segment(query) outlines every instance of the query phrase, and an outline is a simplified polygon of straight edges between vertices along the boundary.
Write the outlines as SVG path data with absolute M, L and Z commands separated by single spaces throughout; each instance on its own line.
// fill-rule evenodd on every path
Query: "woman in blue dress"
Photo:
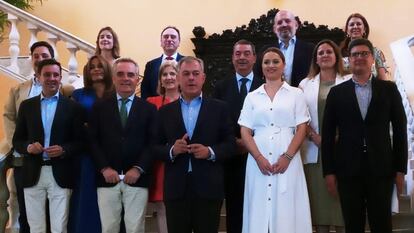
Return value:
M 96 169 L 88 152 L 88 147 L 86 147 L 86 153 L 78 158 L 77 164 L 79 176 L 77 180 L 77 185 L 73 192 L 71 203 L 69 232 L 74 233 L 82 233 L 86 232 L 91 233 L 101 233 L 101 227 L 95 181 L 95 175 Z M 87 126 L 92 106 L 97 99 L 102 97 L 112 90 L 112 77 L 111 68 L 109 64 L 104 58 L 99 55 L 95 55 L 90 58 L 83 71 L 84 77 L 84 88 L 77 89 L 72 93 L 72 98 L 82 106 L 84 110 L 84 122 L 86 128 Z

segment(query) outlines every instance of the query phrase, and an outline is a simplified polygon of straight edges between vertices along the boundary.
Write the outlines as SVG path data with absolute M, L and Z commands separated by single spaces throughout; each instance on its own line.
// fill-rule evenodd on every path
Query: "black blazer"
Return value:
M 147 98 L 153 96 L 158 96 L 157 90 L 158 82 L 158 77 L 159 69 L 161 65 L 162 61 L 162 56 L 157 58 L 156 58 L 146 63 L 144 74 L 144 77 L 141 83 L 141 98 L 145 100 Z M 177 56 L 177 63 L 181 58 L 185 57 L 184 56 L 178 53 Z
M 187 176 L 189 160 L 191 158 L 192 168 L 192 178 L 195 182 L 193 191 L 199 198 L 214 199 L 224 199 L 223 171 L 222 162 L 233 155 L 235 148 L 235 140 L 229 115 L 227 111 L 227 105 L 220 101 L 213 99 L 203 98 L 193 135 L 189 143 L 200 143 L 206 146 L 210 146 L 216 155 L 216 160 L 214 161 L 196 159 L 190 154 L 180 154 L 172 162 L 170 158 L 170 150 L 176 140 L 182 138 L 186 131 L 182 117 L 180 100 L 173 102 L 162 107 L 159 111 L 159 119 L 158 140 L 157 144 L 154 148 L 154 153 L 165 162 L 164 198 L 167 200 L 174 200 L 184 198 L 185 191 L 187 186 Z
M 134 97 L 125 128 L 122 127 L 116 94 L 110 95 L 110 97 L 97 101 L 92 108 L 90 123 L 91 149 L 93 158 L 98 172 L 97 179 L 97 187 L 110 187 L 116 185 L 107 183 L 100 171 L 106 167 L 110 167 L 118 172 L 118 174 L 125 173 L 134 166 L 139 166 L 145 171 L 133 186 L 148 187 L 149 178 L 149 174 L 151 170 L 151 163 L 152 159 L 149 153 L 150 146 L 154 141 L 156 126 L 156 107 L 150 104 L 138 97 Z
M 237 122 L 242 108 L 243 106 L 243 102 L 241 102 L 241 98 L 239 89 L 236 77 L 235 76 L 221 80 L 217 83 L 213 92 L 212 97 L 223 101 L 227 103 L 230 111 L 231 119 L 233 125 L 234 133 L 236 137 L 240 138 L 240 127 Z M 258 76 L 254 76 L 251 84 L 249 92 L 250 92 L 256 89 L 264 83 L 264 80 Z
M 74 188 L 74 174 L 72 157 L 79 155 L 83 147 L 84 129 L 81 114 L 81 108 L 78 104 L 62 95 L 59 95 L 59 98 L 51 129 L 50 146 L 55 145 L 59 145 L 63 147 L 64 151 L 63 155 L 55 158 L 51 158 L 53 173 L 55 179 L 58 185 L 63 188 Z M 41 154 L 29 154 L 27 151 L 27 146 L 34 142 L 44 143 L 44 134 L 41 113 L 40 95 L 21 102 L 19 110 L 16 125 L 15 133 L 13 139 L 13 145 L 15 150 L 24 156 L 22 172 L 23 172 L 23 187 L 30 187 L 36 185 L 39 179 L 43 159 Z
M 294 55 L 292 67 L 291 82 L 290 86 L 298 87 L 300 81 L 304 79 L 308 75 L 314 47 L 314 45 L 310 43 L 297 39 L 295 45 Z M 268 48 L 273 46 L 279 48 L 279 44 L 275 45 L 268 45 L 264 47 L 261 51 L 261 55 L 256 63 L 256 73 L 259 77 L 263 77 L 262 68 L 261 69 L 262 58 L 264 50 Z
M 332 88 L 327 98 L 323 122 L 322 133 L 322 157 L 323 171 L 324 175 L 333 174 L 344 177 L 365 175 L 376 176 L 392 176 L 397 172 L 401 172 L 406 173 L 407 161 L 407 147 L 406 118 L 402 103 L 402 99 L 394 82 L 378 80 L 372 77 L 372 96 L 365 120 L 362 118 L 356 96 L 355 91 L 355 85 L 352 79 L 345 82 Z M 393 135 L 391 141 L 390 130 L 390 124 L 391 122 Z M 365 139 L 367 153 L 363 153 L 364 147 L 364 139 Z

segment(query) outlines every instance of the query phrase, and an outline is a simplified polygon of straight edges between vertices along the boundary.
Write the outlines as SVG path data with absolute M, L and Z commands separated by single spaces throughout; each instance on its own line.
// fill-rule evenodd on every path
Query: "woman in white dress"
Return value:
M 263 54 L 262 69 L 267 82 L 254 91 L 248 94 L 245 100 L 238 123 L 241 125 L 241 135 L 249 152 L 246 171 L 243 217 L 243 233 L 311 233 L 312 229 L 307 188 L 299 149 L 305 137 L 309 116 L 304 97 L 300 89 L 289 86 L 282 78 L 285 65 L 285 58 L 280 50 L 272 47 L 267 49 Z

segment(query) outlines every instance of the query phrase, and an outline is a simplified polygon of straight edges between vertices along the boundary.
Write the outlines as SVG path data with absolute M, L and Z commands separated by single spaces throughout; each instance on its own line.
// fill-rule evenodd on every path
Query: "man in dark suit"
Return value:
M 165 161 L 165 179 L 164 200 L 166 208 L 167 224 L 169 233 L 213 233 L 217 233 L 218 229 L 221 207 L 224 196 L 223 171 L 222 162 L 234 154 L 235 144 L 231 121 L 227 109 L 227 105 L 220 101 L 203 97 L 201 92 L 205 79 L 205 75 L 202 60 L 194 57 L 184 57 L 178 64 L 179 71 L 177 77 L 182 92 L 180 99 L 161 108 L 159 112 L 160 119 L 159 124 L 158 143 L 154 150 L 156 155 Z
M 145 99 L 152 96 L 158 96 L 157 89 L 159 68 L 163 61 L 168 60 L 174 60 L 179 61 L 183 56 L 177 52 L 177 50 L 180 44 L 180 31 L 176 27 L 172 26 L 168 26 L 162 30 L 160 39 L 163 50 L 163 54 L 159 57 L 147 62 L 144 73 L 144 78 L 141 84 L 141 98 Z
M 353 74 L 352 79 L 332 88 L 327 98 L 322 131 L 322 157 L 323 171 L 329 191 L 334 196 L 338 188 L 345 224 L 346 232 L 359 233 L 365 232 L 365 221 L 367 212 L 371 233 L 387 233 L 392 232 L 391 213 L 391 199 L 394 181 L 397 185 L 398 194 L 401 192 L 407 165 L 407 149 L 406 118 L 401 97 L 395 84 L 389 81 L 383 81 L 372 76 L 371 68 L 374 63 L 373 50 L 372 44 L 367 39 L 358 39 L 351 42 L 349 46 L 350 62 Z M 390 134 L 390 122 L 392 126 L 392 140 Z
M 314 45 L 296 38 L 296 32 L 299 26 L 294 14 L 292 12 L 285 10 L 281 10 L 275 15 L 273 29 L 278 39 L 277 45 L 266 46 L 262 51 L 269 47 L 273 46 L 279 48 L 285 56 L 285 63 L 284 78 L 291 86 L 298 87 L 301 80 L 305 78 L 308 74 L 313 52 Z M 263 76 L 261 65 L 262 58 L 260 58 L 256 68 L 256 73 L 259 77 Z
M 138 81 L 138 64 L 130 58 L 118 58 L 113 65 L 113 81 L 116 93 L 99 101 L 93 106 L 90 123 L 92 155 L 98 171 L 97 182 L 98 202 L 103 233 L 110 233 L 119 232 L 122 208 L 124 208 L 124 219 L 126 232 L 144 233 L 145 219 L 145 209 L 148 197 L 149 174 L 151 166 L 151 156 L 148 151 L 155 137 L 156 107 L 135 96 L 135 91 Z
M 59 93 L 62 76 L 60 63 L 52 59 L 42 60 L 38 65 L 37 76 L 42 87 L 41 94 L 22 102 L 19 109 L 13 141 L 13 145 L 16 151 L 24 156 L 22 171 L 22 178 L 27 217 L 31 232 L 46 232 L 46 212 L 45 208 L 46 198 L 49 198 L 51 232 L 66 232 L 71 189 L 74 185 L 72 157 L 78 155 L 82 148 L 83 127 L 81 119 L 80 106 Z
M 244 40 L 239 40 L 233 47 L 232 62 L 236 73 L 234 76 L 224 79 L 217 83 L 213 93 L 213 97 L 224 101 L 228 103 L 237 146 L 237 150 L 233 158 L 227 160 L 224 164 L 225 197 L 226 201 L 226 227 L 228 233 L 240 233 L 242 229 L 243 204 L 245 175 L 247 156 L 247 150 L 241 139 L 240 132 L 240 128 L 237 122 L 247 93 L 256 89 L 263 83 L 264 80 L 253 74 L 253 67 L 256 61 L 256 56 L 255 47 L 250 41 Z

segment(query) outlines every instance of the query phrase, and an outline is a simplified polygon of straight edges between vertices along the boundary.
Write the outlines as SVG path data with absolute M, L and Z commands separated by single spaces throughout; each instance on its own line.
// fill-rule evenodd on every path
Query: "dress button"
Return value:
M 271 187 L 271 184 L 268 184 L 269 187 Z
M 269 155 L 272 155 L 272 152 L 269 152 Z
M 274 126 L 274 124 L 272 123 L 269 125 Z
M 270 108 L 270 111 L 272 111 L 272 108 Z
M 272 198 L 268 198 L 269 202 L 271 199 Z

